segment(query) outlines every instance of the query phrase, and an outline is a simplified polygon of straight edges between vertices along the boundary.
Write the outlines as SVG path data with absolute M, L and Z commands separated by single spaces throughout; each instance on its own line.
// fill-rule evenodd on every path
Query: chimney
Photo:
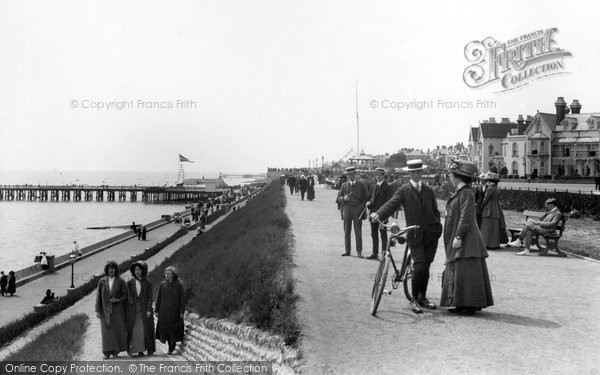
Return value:
M 525 126 L 526 128 L 525 121 L 522 116 L 521 113 L 518 117 L 517 122 L 517 134 L 522 135 L 520 134 L 524 134 Z
M 496 123 L 495 117 L 490 117 L 489 119 L 489 123 Z
M 564 119 L 565 115 L 566 102 L 564 101 L 564 97 L 558 97 L 556 103 L 555 101 L 556 113 L 556 124 L 554 125 L 559 125 L 562 121 Z
M 507 117 L 505 118 L 504 116 L 501 121 L 501 123 L 510 123 L 510 119 Z
M 525 122 L 525 127 L 524 129 L 528 127 L 533 120 L 533 117 L 531 115 L 527 115 Z
M 581 107 L 582 107 L 578 100 L 576 99 L 574 99 L 570 106 L 571 112 L 573 114 L 580 114 Z

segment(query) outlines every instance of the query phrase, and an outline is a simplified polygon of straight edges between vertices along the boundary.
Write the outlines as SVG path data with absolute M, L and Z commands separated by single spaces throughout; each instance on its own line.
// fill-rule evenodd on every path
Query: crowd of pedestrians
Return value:
M 287 184 L 290 191 L 290 195 L 298 195 L 302 202 L 305 198 L 309 201 L 315 200 L 315 181 L 319 181 L 318 177 L 314 173 L 307 171 L 291 171 L 286 174 L 282 175 L 281 182 Z

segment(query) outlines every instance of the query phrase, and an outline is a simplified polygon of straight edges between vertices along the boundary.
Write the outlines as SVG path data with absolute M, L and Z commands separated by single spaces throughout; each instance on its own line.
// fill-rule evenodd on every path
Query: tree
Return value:
M 405 154 L 401 152 L 400 153 L 396 153 L 390 156 L 390 158 L 386 160 L 384 166 L 388 168 L 401 168 L 406 166 L 407 159 Z

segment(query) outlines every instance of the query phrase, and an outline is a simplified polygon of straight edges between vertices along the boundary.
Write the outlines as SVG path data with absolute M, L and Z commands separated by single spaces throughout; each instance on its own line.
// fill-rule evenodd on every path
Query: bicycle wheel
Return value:
M 411 255 L 408 255 L 406 261 L 404 269 L 403 280 L 403 285 L 404 291 L 406 298 L 411 302 L 413 298 L 412 293 L 412 285 L 414 273 L 414 269 Z
M 374 284 L 372 292 L 372 299 L 371 314 L 375 317 L 383 293 L 389 269 L 390 263 L 391 263 L 390 258 L 386 256 L 381 261 L 376 275 Z

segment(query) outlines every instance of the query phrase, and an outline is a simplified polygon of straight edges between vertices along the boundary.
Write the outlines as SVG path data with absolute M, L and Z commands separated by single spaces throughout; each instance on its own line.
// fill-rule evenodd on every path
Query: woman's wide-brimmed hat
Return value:
M 552 198 L 548 198 L 545 202 L 545 204 L 555 204 L 555 206 L 557 201 L 556 198 L 550 197 Z
M 454 159 L 451 163 L 449 167 L 449 171 L 457 175 L 473 178 L 477 178 L 477 168 L 475 163 Z
M 139 265 L 142 270 L 142 278 L 146 278 L 148 271 L 148 267 L 145 261 L 140 260 L 131 264 L 130 269 L 130 271 L 133 277 L 135 277 L 135 267 Z
M 407 172 L 413 171 L 417 171 L 426 169 L 429 166 L 423 164 L 422 160 L 418 159 L 414 159 L 416 160 L 411 160 L 407 162 L 407 166 L 401 169 L 404 171 L 409 171 Z
M 500 179 L 498 174 L 490 171 L 488 171 L 483 178 L 485 180 L 495 182 L 499 182 Z

